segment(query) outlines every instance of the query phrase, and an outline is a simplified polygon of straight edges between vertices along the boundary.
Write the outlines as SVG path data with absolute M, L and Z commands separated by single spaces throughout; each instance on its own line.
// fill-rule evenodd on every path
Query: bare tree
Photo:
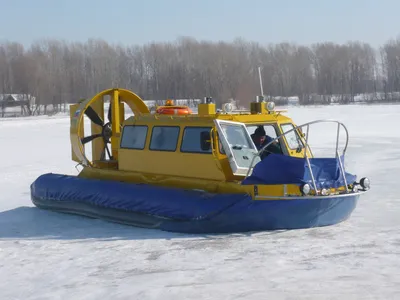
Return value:
M 335 97 L 342 103 L 353 102 L 358 94 L 372 93 L 376 96 L 380 92 L 390 95 L 400 90 L 400 39 L 390 40 L 377 51 L 366 43 L 352 42 L 342 45 L 327 42 L 306 46 L 287 43 L 274 44 L 263 46 L 258 43 L 237 39 L 232 42 L 219 42 L 199 41 L 190 37 L 182 37 L 173 42 L 153 43 L 142 45 L 112 45 L 103 40 L 91 39 L 84 43 L 68 42 L 53 40 L 38 40 L 26 49 L 19 43 L 5 42 L 0 44 L 0 94 L 18 94 L 36 98 L 36 105 L 23 105 L 27 114 L 47 113 L 49 104 L 56 111 L 62 110 L 66 103 L 72 103 L 92 96 L 102 90 L 112 87 L 120 87 L 130 89 L 145 99 L 163 100 L 167 98 L 190 99 L 211 96 L 220 104 L 233 99 L 245 105 L 260 93 L 258 77 L 258 67 L 262 67 L 264 93 L 269 96 L 298 96 L 302 104 L 317 103 L 330 103 Z

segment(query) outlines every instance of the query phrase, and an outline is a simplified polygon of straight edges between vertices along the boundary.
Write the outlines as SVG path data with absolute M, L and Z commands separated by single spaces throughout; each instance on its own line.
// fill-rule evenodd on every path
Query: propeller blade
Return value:
M 82 144 L 85 144 L 91 141 L 96 138 L 101 137 L 102 137 L 102 134 L 97 134 L 89 136 L 88 136 L 81 139 Z
M 111 124 L 112 122 L 112 103 L 110 100 L 110 103 L 108 113 L 108 120 Z
M 100 117 L 93 109 L 90 105 L 85 111 L 85 113 L 89 118 L 92 122 L 99 126 L 103 126 L 104 124 L 104 122 Z
M 112 159 L 112 156 L 109 149 L 107 145 L 107 142 L 105 145 L 105 148 L 109 157 L 109 159 Z

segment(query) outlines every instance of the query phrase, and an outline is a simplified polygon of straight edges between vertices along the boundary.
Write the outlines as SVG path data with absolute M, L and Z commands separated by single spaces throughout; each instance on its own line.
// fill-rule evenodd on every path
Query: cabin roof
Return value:
M 151 124 L 158 123 L 167 124 L 165 123 L 178 124 L 186 123 L 189 125 L 199 126 L 203 125 L 208 126 L 212 125 L 215 119 L 240 122 L 247 124 L 253 124 L 272 122 L 292 122 L 291 118 L 288 117 L 278 112 L 270 114 L 252 114 L 248 113 L 236 114 L 224 114 L 224 113 L 213 115 L 200 115 L 196 114 L 186 115 L 170 115 L 148 114 L 132 116 L 125 120 L 125 125 L 131 125 L 136 122 L 141 123 L 146 123 Z

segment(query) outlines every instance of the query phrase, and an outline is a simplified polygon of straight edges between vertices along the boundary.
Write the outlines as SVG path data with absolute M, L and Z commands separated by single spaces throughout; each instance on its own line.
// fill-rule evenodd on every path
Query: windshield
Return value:
M 274 139 L 277 137 L 276 129 L 275 129 L 274 125 L 270 124 L 261 124 L 265 132 L 265 135 Z M 261 125 L 246 125 L 249 133 L 251 135 L 255 133 L 255 130 Z
M 304 147 L 299 136 L 296 130 L 295 130 L 285 134 L 284 135 L 284 136 L 287 142 L 289 148 L 292 150 L 293 150 Z M 281 126 L 283 133 L 288 132 L 288 131 L 293 129 L 294 128 L 293 124 L 289 124 L 282 124 Z

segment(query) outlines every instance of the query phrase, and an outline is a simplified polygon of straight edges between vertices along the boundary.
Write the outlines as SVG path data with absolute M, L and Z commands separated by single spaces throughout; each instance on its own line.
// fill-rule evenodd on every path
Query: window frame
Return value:
M 233 148 L 230 147 L 230 143 L 228 141 L 227 136 L 222 128 L 222 125 L 235 126 L 242 127 L 244 136 L 245 137 L 254 153 L 255 155 L 258 151 L 252 140 L 245 123 L 234 121 L 215 119 L 214 121 L 216 125 L 218 133 L 221 137 L 221 142 L 222 140 L 223 146 L 227 146 L 227 151 L 226 149 L 228 160 L 232 170 L 232 174 L 235 176 L 246 176 L 247 173 L 250 167 L 239 166 L 236 156 L 233 152 Z
M 181 141 L 180 150 L 181 153 L 187 153 L 204 154 L 212 154 L 212 150 L 210 147 L 210 152 L 198 151 L 183 151 L 182 148 L 183 143 L 185 135 L 186 128 L 187 129 L 197 128 L 199 129 L 201 128 L 206 130 L 202 130 L 205 131 L 208 129 L 209 129 L 211 139 L 213 138 L 211 134 L 211 132 L 213 128 L 212 126 L 206 126 L 208 127 L 202 126 L 185 126 L 183 130 Z
M 280 124 L 280 129 L 285 140 L 287 145 L 288 149 L 293 150 L 291 151 L 298 149 L 298 147 L 294 148 L 292 148 L 291 149 L 290 144 L 282 127 L 283 126 L 287 125 L 291 125 L 293 127 L 289 130 L 286 131 L 289 131 L 293 129 L 295 129 L 291 132 L 294 132 L 296 136 L 298 142 L 300 146 L 303 146 L 303 144 L 301 140 L 301 138 L 299 134 L 296 129 L 294 124 L 289 122 L 290 123 L 284 123 Z
M 217 135 L 218 141 L 219 154 L 227 156 L 225 155 L 227 155 L 225 149 L 223 147 L 221 139 L 219 135 Z
M 120 149 L 135 150 L 143 150 L 146 148 L 146 144 L 149 131 L 148 125 L 139 125 L 134 124 L 130 125 L 125 125 L 123 128 L 120 140 L 120 146 L 119 144 Z M 128 127 L 145 127 L 146 129 L 146 134 L 145 136 L 143 148 L 138 148 L 126 147 L 122 147 L 122 143 L 124 135 L 125 129 Z
M 179 142 L 180 139 L 179 139 L 181 131 L 181 127 L 179 126 L 161 125 L 154 125 L 153 127 L 152 125 L 151 135 L 150 137 L 148 149 L 151 151 L 169 152 L 176 152 Z M 178 132 L 175 146 L 174 150 L 160 149 L 152 149 L 151 147 L 153 134 L 154 132 L 154 128 L 156 128 L 157 127 L 161 127 L 174 128 L 178 128 Z

